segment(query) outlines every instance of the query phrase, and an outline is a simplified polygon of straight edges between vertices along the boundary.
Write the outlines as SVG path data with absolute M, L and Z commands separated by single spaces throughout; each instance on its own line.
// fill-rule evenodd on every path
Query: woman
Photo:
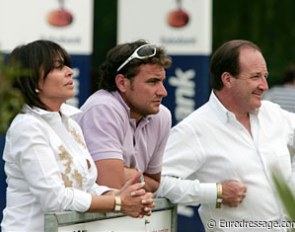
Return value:
M 96 184 L 97 171 L 94 163 L 88 151 L 80 128 L 71 117 L 80 110 L 63 103 L 68 99 L 74 96 L 74 87 L 72 78 L 73 72 L 70 57 L 66 51 L 53 41 L 38 40 L 14 49 L 10 56 L 8 65 L 12 67 L 21 68 L 20 74 L 16 79 L 15 87 L 20 89 L 26 103 L 22 111 L 13 120 L 7 132 L 3 158 L 5 162 L 5 172 L 7 176 L 7 205 L 3 212 L 2 231 L 44 231 L 44 213 L 48 211 L 57 211 L 72 210 L 82 212 L 102 212 L 119 211 L 133 217 L 142 217 L 150 214 L 154 205 L 151 193 L 145 193 L 143 183 L 139 183 L 140 172 L 120 190 L 114 190 Z

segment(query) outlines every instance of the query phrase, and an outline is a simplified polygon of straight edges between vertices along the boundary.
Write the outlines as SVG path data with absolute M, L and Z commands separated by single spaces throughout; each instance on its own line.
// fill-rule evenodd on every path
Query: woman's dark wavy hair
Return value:
M 233 76 L 237 76 L 240 72 L 239 57 L 240 51 L 242 47 L 248 47 L 252 48 L 261 52 L 260 48 L 257 45 L 250 41 L 244 40 L 233 40 L 226 42 L 217 49 L 214 53 L 211 58 L 210 68 L 211 76 L 211 85 L 213 89 L 218 90 L 222 89 L 223 87 L 223 83 L 221 79 L 221 75 L 225 72 L 229 73 Z
M 45 104 L 41 101 L 36 90 L 38 87 L 38 83 L 40 79 L 46 79 L 47 75 L 55 68 L 54 63 L 57 58 L 61 58 L 64 65 L 71 67 L 71 59 L 68 53 L 59 45 L 54 42 L 46 40 L 38 40 L 27 44 L 19 46 L 14 49 L 11 53 L 8 60 L 8 66 L 11 68 L 20 69 L 14 83 L 14 87 L 20 90 L 24 98 L 25 103 L 32 107 L 35 106 L 43 109 L 47 108 Z
M 144 40 L 138 40 L 133 42 L 129 43 L 120 44 L 109 50 L 106 56 L 106 60 L 99 66 L 98 73 L 98 89 L 104 89 L 108 91 L 114 91 L 118 89 L 115 82 L 115 78 L 118 73 L 117 70 L 120 65 L 139 47 L 143 45 L 148 43 Z M 169 57 L 163 47 L 156 47 L 156 55 L 152 57 L 144 59 L 133 59 L 120 70 L 119 73 L 123 74 L 126 78 L 131 79 L 138 74 L 139 70 L 139 66 L 143 64 L 158 64 L 166 68 L 170 67 L 172 61 L 170 55 Z

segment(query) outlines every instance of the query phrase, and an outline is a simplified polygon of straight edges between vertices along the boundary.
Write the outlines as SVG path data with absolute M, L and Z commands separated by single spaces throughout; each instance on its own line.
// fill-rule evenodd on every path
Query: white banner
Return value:
M 127 42 L 142 38 L 146 39 L 150 42 L 165 46 L 168 52 L 174 55 L 194 54 L 206 55 L 211 54 L 212 46 L 211 36 L 212 4 L 212 0 L 118 0 L 118 43 Z
M 9 53 L 15 46 L 39 39 L 46 39 L 54 41 L 60 44 L 71 54 L 81 54 L 86 55 L 92 53 L 93 21 L 93 0 L 16 0 L 0 0 L 0 51 Z

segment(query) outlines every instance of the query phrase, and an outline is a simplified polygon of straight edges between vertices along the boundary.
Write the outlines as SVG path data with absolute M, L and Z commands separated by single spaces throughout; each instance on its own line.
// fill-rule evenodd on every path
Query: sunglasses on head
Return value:
M 117 72 L 118 72 L 133 59 L 143 59 L 155 56 L 156 54 L 156 46 L 151 44 L 144 44 L 139 47 L 121 64 L 117 70 Z

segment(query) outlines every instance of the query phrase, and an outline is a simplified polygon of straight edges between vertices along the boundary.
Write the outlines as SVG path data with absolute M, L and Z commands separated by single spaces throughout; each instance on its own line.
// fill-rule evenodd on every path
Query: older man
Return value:
M 285 217 L 272 182 L 272 170 L 280 171 L 288 182 L 294 179 L 288 144 L 293 145 L 292 138 L 295 126 L 295 114 L 282 110 L 280 106 L 267 101 L 262 101 L 262 95 L 268 88 L 267 78 L 268 72 L 266 62 L 259 48 L 253 42 L 242 40 L 233 40 L 227 42 L 215 51 L 211 59 L 212 91 L 209 101 L 186 118 L 172 129 L 164 156 L 161 185 L 156 195 L 169 198 L 172 202 L 193 205 L 201 205 L 199 212 L 206 231 L 283 231 L 287 228 L 284 223 Z

